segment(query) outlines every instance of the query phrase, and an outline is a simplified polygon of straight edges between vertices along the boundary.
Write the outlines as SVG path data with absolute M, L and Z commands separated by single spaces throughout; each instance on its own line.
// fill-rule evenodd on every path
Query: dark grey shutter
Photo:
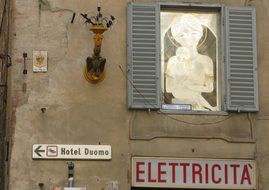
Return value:
M 156 4 L 143 4 L 129 3 L 128 6 L 128 104 L 129 108 L 160 108 L 160 51 L 160 27 L 159 19 L 160 15 L 159 6 Z
M 256 42 L 256 27 L 255 23 L 256 15 L 254 8 L 246 7 L 238 8 L 230 7 L 226 7 L 225 12 L 225 32 L 226 44 L 225 48 L 226 52 L 226 90 L 227 110 L 236 111 L 258 111 L 259 107 L 258 102 L 258 93 L 257 70 Z

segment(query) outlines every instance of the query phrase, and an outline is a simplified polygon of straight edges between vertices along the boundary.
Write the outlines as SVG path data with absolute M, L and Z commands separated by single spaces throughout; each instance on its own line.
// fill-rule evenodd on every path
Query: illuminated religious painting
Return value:
M 190 105 L 191 110 L 212 111 L 216 111 L 220 110 L 218 91 L 218 77 L 217 73 L 218 67 L 218 52 L 219 20 L 219 16 L 217 12 L 180 11 L 182 12 L 161 11 L 161 41 L 162 49 L 161 53 L 162 59 L 162 89 L 164 104 L 179 105 Z

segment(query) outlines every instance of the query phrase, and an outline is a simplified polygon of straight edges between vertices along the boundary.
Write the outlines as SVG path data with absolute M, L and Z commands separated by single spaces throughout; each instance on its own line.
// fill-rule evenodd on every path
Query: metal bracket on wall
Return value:
M 23 67 L 23 75 L 25 75 L 23 76 L 27 75 L 27 70 L 26 63 L 27 53 L 24 52 L 23 55 L 24 64 Z M 24 79 L 24 80 L 22 88 L 22 89 L 25 94 L 27 90 L 27 83 L 25 81 L 25 76 Z
M 67 162 L 68 168 L 68 187 L 73 187 L 74 179 L 74 166 L 73 162 Z
M 27 53 L 24 52 L 23 55 L 24 65 L 23 74 L 27 74 L 26 63 Z
M 12 64 L 11 57 L 7 54 L 0 53 L 0 58 L 2 61 L 2 65 L 5 64 L 7 68 L 11 66 Z M 0 83 L 0 87 L 2 87 L 6 88 L 7 86 L 7 84 Z M 0 82 L 2 79 L 2 71 L 4 70 L 0 71 Z
M 8 54 L 4 54 L 0 53 L 0 58 L 2 61 L 6 60 L 6 66 L 8 67 L 12 66 L 12 63 L 11 58 Z

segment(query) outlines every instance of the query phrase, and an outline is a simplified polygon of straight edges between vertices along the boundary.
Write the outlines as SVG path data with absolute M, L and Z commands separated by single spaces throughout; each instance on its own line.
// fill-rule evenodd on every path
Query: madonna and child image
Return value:
M 164 50 L 163 48 L 164 85 L 164 96 L 170 94 L 170 100 L 166 99 L 166 103 L 177 104 L 191 104 L 192 110 L 215 111 L 218 109 L 216 103 L 216 87 L 215 83 L 216 77 L 216 37 L 207 27 L 203 26 L 202 22 L 196 17 L 188 13 L 174 18 L 163 36 L 163 42 Z

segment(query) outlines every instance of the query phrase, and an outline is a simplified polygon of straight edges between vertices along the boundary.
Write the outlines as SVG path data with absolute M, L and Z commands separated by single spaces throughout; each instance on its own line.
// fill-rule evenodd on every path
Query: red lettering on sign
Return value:
M 158 182 L 160 183 L 164 183 L 167 181 L 164 179 L 162 179 L 162 175 L 167 173 L 165 172 L 167 171 L 163 171 L 162 168 L 162 166 L 165 166 L 167 164 L 165 162 L 162 162 L 158 163 Z
M 175 173 L 176 175 L 176 170 L 175 169 L 177 165 L 178 167 L 178 163 L 169 163 L 169 166 L 173 167 L 172 168 L 172 182 L 175 183 L 175 175 L 176 177 Z
M 198 174 L 199 183 L 202 183 L 202 172 L 201 174 L 202 169 L 201 165 L 197 163 L 193 163 L 192 166 L 192 179 L 193 183 L 196 183 L 196 177 Z
M 143 159 L 141 158 L 133 162 L 133 168 L 132 184 L 139 186 L 151 187 L 155 187 L 172 188 L 176 187 L 191 188 L 200 188 L 200 186 L 206 189 L 223 188 L 223 189 L 232 187 L 235 188 L 243 188 L 250 189 L 254 187 L 255 167 L 255 163 L 252 161 L 230 160 L 200 160 L 195 160 L 183 159 L 179 160 L 175 159 Z
M 205 183 L 208 184 L 209 183 L 209 179 L 208 174 L 209 176 L 208 172 L 209 174 L 208 169 L 208 164 L 205 164 Z
M 230 167 L 233 168 L 234 178 L 234 184 L 237 184 L 237 169 L 241 166 L 238 164 L 231 164 Z
M 151 164 L 149 161 L 148 166 L 148 182 L 156 182 L 156 179 L 152 179 L 151 172 Z
M 224 178 L 225 184 L 228 184 L 228 166 L 229 165 L 225 164 L 224 169 Z
M 183 169 L 183 182 L 186 183 L 187 177 L 187 166 L 191 165 L 188 163 L 180 163 L 180 167 L 181 165 Z
M 242 174 L 241 183 L 242 185 L 246 179 L 248 183 L 250 186 L 251 182 L 250 176 L 249 172 L 248 167 L 249 166 L 245 165 L 244 166 Z
M 145 180 L 140 178 L 141 177 L 138 175 L 143 174 L 146 172 L 144 170 L 140 170 L 140 166 L 145 165 L 145 163 L 143 162 L 136 162 L 136 181 L 139 182 L 145 182 Z
M 218 164 L 214 164 L 212 167 L 212 182 L 216 184 L 220 183 L 221 182 L 221 178 L 219 176 L 216 180 L 216 174 L 215 173 L 217 168 L 220 172 L 221 168 L 222 167 Z

